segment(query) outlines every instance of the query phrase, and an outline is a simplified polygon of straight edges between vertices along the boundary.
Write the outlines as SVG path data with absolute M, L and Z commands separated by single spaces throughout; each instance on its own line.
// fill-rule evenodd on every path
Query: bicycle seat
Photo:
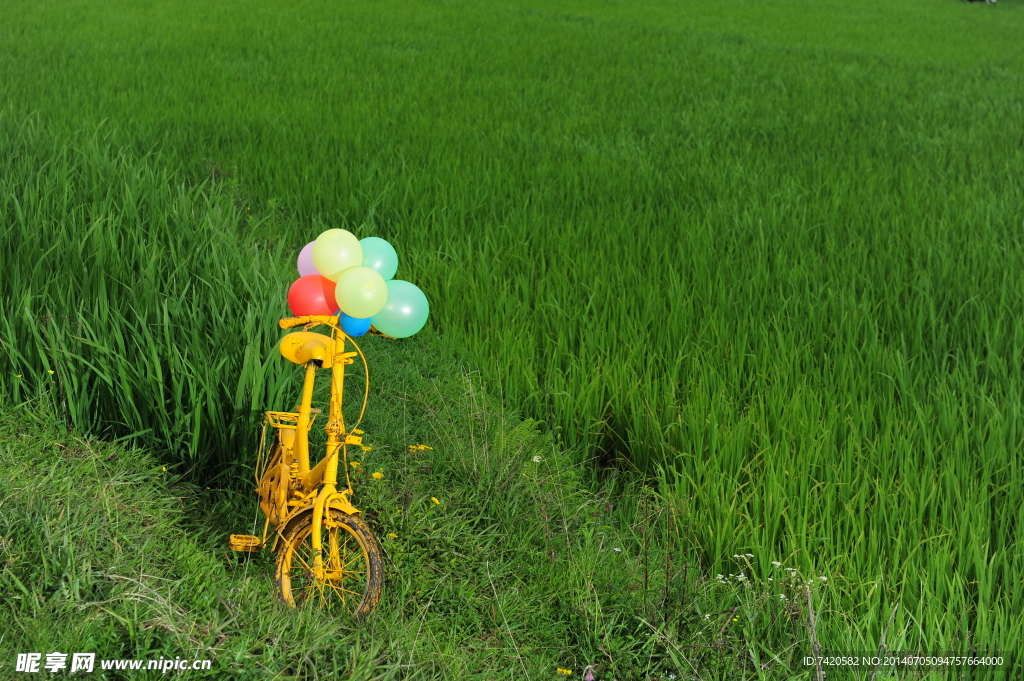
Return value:
M 321 362 L 321 367 L 330 368 L 333 363 L 334 342 L 329 336 L 306 331 L 288 333 L 281 341 L 279 348 L 283 357 L 294 363 L 302 365 L 315 360 Z

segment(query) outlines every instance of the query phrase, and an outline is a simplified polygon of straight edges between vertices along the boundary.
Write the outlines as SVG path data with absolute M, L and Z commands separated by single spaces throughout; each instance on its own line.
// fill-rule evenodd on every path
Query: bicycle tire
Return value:
M 337 509 L 329 509 L 327 513 L 336 526 L 328 527 L 326 521 L 321 529 L 325 567 L 331 577 L 317 584 L 311 565 L 313 561 L 312 530 L 312 511 L 305 513 L 295 520 L 286 531 L 276 559 L 275 574 L 279 600 L 292 607 L 301 607 L 311 600 L 315 600 L 319 606 L 329 608 L 339 601 L 344 610 L 357 617 L 370 613 L 378 606 L 382 591 L 384 570 L 381 550 L 378 542 L 365 522 L 359 517 L 347 514 Z

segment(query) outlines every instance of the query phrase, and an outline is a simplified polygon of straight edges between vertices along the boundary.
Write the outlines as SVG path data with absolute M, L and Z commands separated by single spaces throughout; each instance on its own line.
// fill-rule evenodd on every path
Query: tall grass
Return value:
M 363 3 L 353 6 L 267 2 L 254 7 L 189 3 L 20 8 L 11 13 L 0 59 L 11 68 L 0 95 L 15 114 L 37 109 L 48 126 L 91 125 L 110 115 L 123 127 L 117 139 L 138 157 L 159 143 L 162 163 L 208 192 L 210 228 L 194 237 L 180 216 L 165 234 L 215 282 L 205 303 L 187 298 L 184 278 L 173 285 L 181 321 L 218 333 L 212 312 L 252 305 L 245 338 L 263 338 L 284 292 L 263 283 L 273 254 L 236 235 L 237 248 L 192 249 L 195 242 L 224 246 L 244 212 L 203 184 L 212 167 L 228 170 L 256 214 L 285 216 L 260 230 L 275 237 L 274 261 L 289 262 L 315 225 L 365 228 L 399 246 L 402 278 L 414 279 L 431 297 L 433 326 L 480 363 L 491 386 L 570 441 L 663 477 L 663 492 L 692 503 L 709 567 L 724 572 L 733 553 L 753 551 L 762 567 L 783 556 L 848 582 L 845 610 L 877 638 L 895 600 L 905 604 L 896 617 L 937 644 L 969 630 L 987 642 L 1015 640 L 1023 629 L 1018 532 L 1024 484 L 1020 462 L 1022 268 L 1021 103 L 1020 4 L 890 3 L 861 0 L 850 3 L 736 3 L 704 12 L 705 3 L 585 6 L 574 3 Z M 220 356 L 182 330 L 157 346 L 172 357 L 179 338 L 195 353 L 151 385 L 181 385 L 154 402 L 187 417 L 159 427 L 195 458 L 190 437 L 223 406 L 257 402 L 267 342 L 233 353 L 225 385 L 211 378 Z M 98 395 L 141 430 L 160 420 L 112 387 L 146 364 L 121 362 L 104 330 L 37 332 L 22 311 L 26 286 L 46 289 L 39 274 L 18 274 L 4 337 L 45 384 L 49 355 L 29 358 L 26 348 L 63 346 L 64 336 L 110 361 L 83 393 L 67 375 L 57 382 L 73 395 Z M 9 239 L 61 229 L 42 217 L 71 190 L 32 189 L 43 160 L 18 167 L 3 214 Z M 122 231 L 148 192 L 95 181 L 92 192 L 110 196 Z M 83 208 L 77 220 L 62 222 L 67 246 L 47 257 L 70 260 L 93 222 Z M 68 288 L 54 285 L 49 312 L 92 326 Z M 128 242 L 121 279 L 150 263 L 144 247 Z M 155 297 L 123 329 L 163 319 Z M 18 244 L 15 272 L 29 272 L 39 247 Z M 82 264 L 90 297 L 112 286 Z M 37 26 L 66 26 L 70 50 Z M 176 261 L 168 257 L 151 271 L 173 279 Z M 906 37 L 907 26 L 927 25 L 928 40 Z
M 62 413 L 77 430 L 114 438 L 131 438 L 160 449 L 194 469 L 234 463 L 249 449 L 253 412 L 278 399 L 290 376 L 278 366 L 283 360 L 273 350 L 279 335 L 275 322 L 284 312 L 286 244 L 247 243 L 242 234 L 261 227 L 223 186 L 175 184 L 155 153 L 141 158 L 114 146 L 103 128 L 69 138 L 53 134 L 32 118 L 20 123 L 0 115 L 0 156 L 6 159 L 0 183 L 0 213 L 4 219 L 4 251 L 9 254 L 0 283 L 0 296 L 5 302 L 0 324 L 5 366 L 0 373 L 0 390 L 15 400 L 29 399 L 45 389 L 57 395 Z

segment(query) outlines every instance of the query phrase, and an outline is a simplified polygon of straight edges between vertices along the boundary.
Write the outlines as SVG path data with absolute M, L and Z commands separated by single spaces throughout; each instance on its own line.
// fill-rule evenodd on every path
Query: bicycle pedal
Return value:
M 262 547 L 262 543 L 259 537 L 248 535 L 241 535 L 231 534 L 229 540 L 229 548 L 234 551 L 253 552 L 260 550 Z

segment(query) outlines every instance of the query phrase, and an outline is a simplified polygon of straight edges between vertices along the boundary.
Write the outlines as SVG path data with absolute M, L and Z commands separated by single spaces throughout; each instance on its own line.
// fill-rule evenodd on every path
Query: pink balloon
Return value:
M 315 266 L 313 260 L 313 246 L 315 242 L 310 242 L 301 250 L 298 258 L 297 265 L 300 276 L 317 275 L 321 275 Z

